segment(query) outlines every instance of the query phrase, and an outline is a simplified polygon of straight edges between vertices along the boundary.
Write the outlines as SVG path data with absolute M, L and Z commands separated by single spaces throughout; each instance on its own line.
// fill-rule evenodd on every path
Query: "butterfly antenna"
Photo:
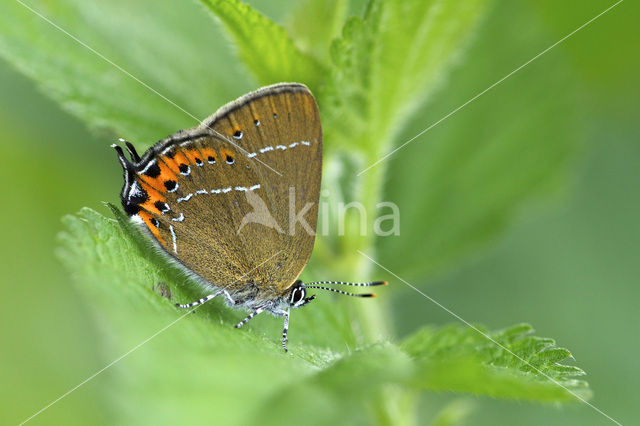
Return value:
M 373 286 L 386 285 L 389 283 L 386 281 L 379 281 L 363 283 L 356 283 L 337 281 L 321 281 L 317 282 L 305 283 L 305 286 L 321 284 L 334 284 L 352 286 L 367 286 L 365 287 Z
M 122 138 L 119 138 L 119 141 L 125 143 L 127 150 L 131 156 L 132 160 L 137 163 L 140 162 L 140 157 L 135 148 L 130 142 Z
M 110 145 L 116 152 L 123 169 L 126 171 L 133 171 L 134 167 L 130 160 L 125 156 L 123 151 L 121 147 L 115 144 Z
M 304 287 L 307 288 L 319 289 L 334 292 L 345 295 L 356 297 L 376 297 L 376 294 L 374 293 L 357 294 L 344 291 L 332 288 L 322 286 L 310 285 L 306 285 L 305 283 Z

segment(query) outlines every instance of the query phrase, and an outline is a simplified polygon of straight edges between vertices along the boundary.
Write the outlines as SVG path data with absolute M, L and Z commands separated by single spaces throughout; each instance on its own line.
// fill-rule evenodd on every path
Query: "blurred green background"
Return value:
M 626 1 L 428 133 L 392 159 L 391 168 L 402 167 L 422 152 L 420 146 L 452 134 L 459 138 L 482 138 L 476 130 L 488 115 L 498 125 L 511 123 L 535 109 L 536 100 L 552 101 L 566 86 L 545 86 L 548 76 L 565 75 L 571 82 L 572 102 L 563 101 L 555 120 L 571 117 L 569 133 L 582 142 L 552 197 L 540 197 L 523 207 L 506 233 L 426 283 L 406 272 L 411 282 L 467 320 L 496 328 L 523 321 L 533 324 L 539 335 L 550 336 L 572 351 L 595 393 L 592 403 L 623 424 L 632 424 L 637 416 L 640 376 L 636 361 L 640 346 L 638 329 L 640 214 L 640 53 L 640 9 L 636 3 Z M 107 214 L 101 201 L 117 202 L 122 173 L 109 146 L 115 136 L 91 131 L 80 121 L 63 110 L 8 64 L 0 61 L 0 115 L 2 158 L 0 173 L 5 184 L 2 214 L 2 289 L 6 302 L 0 315 L 3 349 L 0 355 L 0 422 L 15 425 L 104 366 L 97 323 L 54 255 L 61 217 L 86 205 Z M 406 140 L 613 3 L 599 0 L 561 2 L 533 1 L 495 3 L 465 54 L 427 106 L 423 106 L 397 140 Z M 607 419 L 582 403 L 556 406 L 423 393 L 420 402 L 421 418 L 430 419 L 435 411 L 455 399 L 475 407 L 462 424 L 608 424 Z M 33 420 L 31 424 L 101 424 L 106 416 L 100 400 L 108 370 Z M 455 321 L 450 315 L 398 282 L 386 293 L 392 300 L 396 334 L 403 337 L 424 324 L 443 324 Z M 220 65 L 219 90 L 206 102 L 211 110 L 255 87 L 214 24 L 205 31 Z M 287 2 L 263 1 L 250 3 L 278 22 L 284 23 L 290 6 Z M 379 261 L 392 267 L 394 248 L 403 244 L 403 239 L 382 246 Z M 398 201 L 401 211 L 412 209 L 402 202 L 415 194 L 400 194 L 390 179 L 387 198 Z M 210 21 L 198 5 L 187 4 L 182 13 L 204 16 L 200 22 Z M 417 230 L 404 226 L 400 232 L 428 239 Z M 548 123 L 539 122 L 541 136 Z M 112 369 L 124 368 L 126 359 Z M 406 271 L 392 269 L 402 277 Z

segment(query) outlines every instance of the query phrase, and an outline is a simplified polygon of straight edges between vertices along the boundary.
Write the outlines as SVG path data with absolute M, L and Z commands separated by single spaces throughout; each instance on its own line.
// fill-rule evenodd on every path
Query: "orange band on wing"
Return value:
M 158 228 L 153 224 L 151 220 L 153 217 L 151 214 L 145 211 L 141 211 L 137 213 L 144 222 L 147 227 L 152 233 L 157 240 L 164 246 L 166 247 L 166 243 L 162 237 Z
M 217 152 L 213 149 L 211 148 L 205 147 L 200 150 L 205 158 L 205 160 L 209 162 L 213 161 L 217 162 L 218 161 L 218 157 Z
M 164 182 L 168 180 L 176 180 L 176 175 L 168 165 L 161 161 L 155 161 L 160 170 L 160 174 L 153 178 L 149 176 L 139 172 L 138 176 L 141 180 L 149 185 L 158 191 L 164 192 L 165 190 Z
M 220 149 L 221 159 L 221 161 L 226 161 L 228 157 L 229 158 L 233 159 L 235 158 L 235 154 L 230 150 L 224 147 Z
M 203 160 L 202 155 L 199 150 L 195 149 L 187 149 L 189 150 L 184 150 L 185 155 L 186 155 L 190 162 L 195 164 L 197 163 L 202 164 Z
M 147 192 L 148 198 L 144 203 L 140 204 L 140 208 L 141 207 L 148 211 L 156 214 L 160 215 L 163 213 L 156 207 L 155 203 L 159 201 L 164 203 L 167 199 L 158 191 L 140 179 L 139 182 L 143 189 Z
M 158 161 L 161 161 L 165 163 L 170 169 L 173 173 L 177 175 L 179 172 L 179 166 L 177 162 L 176 164 L 175 158 L 169 158 L 171 157 L 164 155 L 166 156 L 160 156 Z
M 173 158 L 176 164 L 176 169 L 182 164 L 189 165 L 189 159 L 185 156 L 181 150 L 177 150 Z

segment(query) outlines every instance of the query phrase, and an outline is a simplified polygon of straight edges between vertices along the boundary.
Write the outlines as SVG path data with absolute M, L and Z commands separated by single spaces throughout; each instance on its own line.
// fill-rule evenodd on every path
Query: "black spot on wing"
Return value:
M 170 209 L 169 205 L 167 203 L 160 201 L 156 201 L 154 204 L 155 207 L 160 211 L 164 213 L 165 212 L 169 211 Z
M 154 164 L 146 168 L 145 172 L 143 174 L 151 178 L 155 178 L 159 176 L 161 172 L 161 170 L 157 163 L 154 163 Z

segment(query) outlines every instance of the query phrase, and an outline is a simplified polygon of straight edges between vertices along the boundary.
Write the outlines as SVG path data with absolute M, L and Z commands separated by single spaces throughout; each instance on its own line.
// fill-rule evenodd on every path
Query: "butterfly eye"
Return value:
M 306 291 L 302 288 L 295 288 L 292 293 L 291 296 L 290 305 L 295 306 L 299 304 L 304 300 L 306 293 Z

